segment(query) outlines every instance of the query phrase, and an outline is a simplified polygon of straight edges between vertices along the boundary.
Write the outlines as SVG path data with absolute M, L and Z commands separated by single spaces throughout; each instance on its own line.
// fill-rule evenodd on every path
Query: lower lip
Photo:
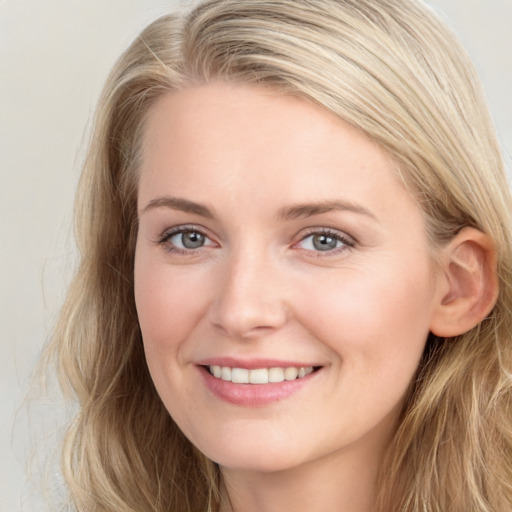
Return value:
M 312 380 L 318 371 L 309 374 L 304 377 L 289 381 L 285 381 L 277 383 L 259 384 L 237 384 L 214 377 L 205 367 L 198 367 L 208 389 L 215 395 L 222 400 L 229 403 L 240 406 L 253 407 L 261 407 L 286 399 L 299 391 Z

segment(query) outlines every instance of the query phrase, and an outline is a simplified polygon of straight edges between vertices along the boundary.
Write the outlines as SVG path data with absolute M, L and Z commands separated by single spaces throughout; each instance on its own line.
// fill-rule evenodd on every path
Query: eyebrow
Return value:
M 278 218 L 288 220 L 313 216 L 336 211 L 347 211 L 366 216 L 372 219 L 377 220 L 376 216 L 371 211 L 360 205 L 345 201 L 339 200 L 333 200 L 314 203 L 305 203 L 283 208 L 278 211 Z
M 213 211 L 201 204 L 185 199 L 168 196 L 163 196 L 151 200 L 141 211 L 140 214 L 146 213 L 147 211 L 158 208 L 168 208 L 198 215 L 207 218 L 214 218 Z
M 376 216 L 369 210 L 360 205 L 345 201 L 336 200 L 313 203 L 305 203 L 282 208 L 277 212 L 277 219 L 290 220 L 309 217 L 335 211 L 347 211 L 366 216 L 375 220 L 377 220 Z M 160 208 L 168 208 L 194 214 L 211 219 L 215 217 L 213 211 L 204 205 L 186 199 L 169 196 L 163 196 L 151 200 L 140 212 L 142 214 L 150 210 Z

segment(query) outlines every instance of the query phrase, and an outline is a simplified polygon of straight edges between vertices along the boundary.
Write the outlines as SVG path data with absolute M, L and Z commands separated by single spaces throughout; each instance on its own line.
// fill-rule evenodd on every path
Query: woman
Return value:
M 159 511 L 346 510 L 352 512 L 470 511 L 501 512 L 512 507 L 512 434 L 510 426 L 511 360 L 511 200 L 496 140 L 472 66 L 453 37 L 424 5 L 415 1 L 255 0 L 215 0 L 201 3 L 189 14 L 162 17 L 143 31 L 117 63 L 104 89 L 78 195 L 77 234 L 82 261 L 61 315 L 50 351 L 57 357 L 64 386 L 75 395 L 81 407 L 66 437 L 63 451 L 64 473 L 77 511 Z

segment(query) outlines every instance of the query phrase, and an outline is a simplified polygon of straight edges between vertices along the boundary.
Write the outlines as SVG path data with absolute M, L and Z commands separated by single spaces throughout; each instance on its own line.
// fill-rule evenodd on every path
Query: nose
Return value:
M 210 318 L 213 325 L 222 330 L 230 337 L 240 339 L 260 336 L 282 327 L 288 321 L 289 307 L 285 298 L 287 289 L 283 285 L 283 277 L 276 264 L 263 254 L 249 251 L 241 251 L 233 255 L 223 263 L 223 268 L 219 270 L 217 292 L 211 307 L 211 313 Z

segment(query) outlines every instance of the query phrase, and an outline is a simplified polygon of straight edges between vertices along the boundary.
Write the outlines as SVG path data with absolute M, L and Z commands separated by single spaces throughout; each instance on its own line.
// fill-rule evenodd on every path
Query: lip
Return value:
M 257 384 L 237 384 L 217 378 L 210 374 L 207 367 L 212 365 L 225 366 L 248 369 L 279 367 L 294 367 L 313 366 L 319 369 L 320 365 L 316 365 L 280 360 L 261 359 L 241 360 L 223 357 L 206 359 L 197 364 L 198 370 L 208 390 L 218 398 L 230 404 L 246 407 L 263 407 L 287 399 L 301 390 L 312 382 L 317 376 L 320 371 L 315 371 L 303 377 L 290 381 L 285 381 L 277 383 Z

